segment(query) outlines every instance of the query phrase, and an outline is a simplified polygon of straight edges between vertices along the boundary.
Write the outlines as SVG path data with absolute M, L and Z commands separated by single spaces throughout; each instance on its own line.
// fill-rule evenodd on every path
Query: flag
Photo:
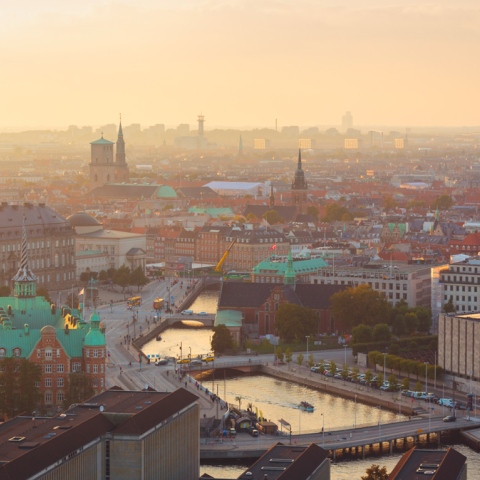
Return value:
M 269 249 L 271 250 L 275 250 L 276 248 L 276 244 L 275 244 Z
M 78 296 L 83 295 L 84 295 L 85 291 L 84 293 L 84 288 L 81 288 L 83 289 L 79 292 Z

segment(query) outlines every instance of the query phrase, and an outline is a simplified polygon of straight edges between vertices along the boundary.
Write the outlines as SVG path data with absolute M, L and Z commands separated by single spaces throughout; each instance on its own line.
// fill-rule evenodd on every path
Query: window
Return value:
M 0 348 L 0 357 L 5 357 L 6 353 L 6 349 L 4 348 Z
M 13 351 L 13 356 L 16 357 L 20 357 L 21 353 L 21 349 L 19 348 L 14 348 Z
M 40 381 L 36 380 L 38 381 L 35 381 L 35 386 L 36 388 L 40 388 Z
M 90 373 L 90 364 L 87 364 L 86 368 L 86 372 L 89 373 Z
M 58 392 L 57 395 L 57 403 L 61 403 L 65 400 L 65 396 L 63 392 Z
M 45 402 L 46 404 L 50 404 L 52 403 L 52 399 L 53 397 L 51 392 L 46 392 L 45 395 Z
M 95 349 L 93 351 L 93 357 L 98 358 L 98 351 L 99 350 Z
M 61 351 L 62 350 L 58 349 L 57 348 L 56 353 L 57 358 L 60 357 Z
M 93 373 L 96 373 L 94 374 L 98 373 L 98 366 L 99 365 L 95 364 L 93 366 Z
M 52 387 L 52 378 L 45 378 L 45 387 Z
M 52 357 L 52 349 L 50 348 L 46 348 L 45 351 L 45 358 L 51 359 Z
M 64 364 L 58 364 L 57 367 L 57 372 L 59 373 L 63 373 L 64 371 Z
M 81 371 L 81 364 L 78 362 L 74 362 L 72 365 L 72 372 L 77 372 Z
M 57 378 L 57 387 L 64 387 L 64 378 L 63 378 L 59 377 L 61 378 Z
M 37 358 L 41 358 L 41 350 L 39 349 L 37 349 Z
M 52 365 L 50 364 L 46 364 L 45 367 L 45 373 L 52 373 Z

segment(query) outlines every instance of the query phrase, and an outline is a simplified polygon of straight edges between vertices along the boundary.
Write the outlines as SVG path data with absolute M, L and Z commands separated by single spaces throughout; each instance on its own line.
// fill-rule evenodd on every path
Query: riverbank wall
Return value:
M 320 391 L 363 403 L 375 407 L 380 407 L 383 409 L 409 416 L 417 415 L 419 409 L 407 404 L 408 398 L 403 399 L 398 391 L 398 397 L 392 398 L 386 396 L 391 396 L 391 392 L 383 392 L 366 388 L 350 382 L 344 382 L 346 385 L 338 385 L 341 381 L 331 379 L 322 375 L 315 373 L 308 375 L 298 374 L 297 369 L 287 370 L 267 365 L 262 365 L 258 367 L 261 373 L 281 379 L 290 381 L 316 389 Z

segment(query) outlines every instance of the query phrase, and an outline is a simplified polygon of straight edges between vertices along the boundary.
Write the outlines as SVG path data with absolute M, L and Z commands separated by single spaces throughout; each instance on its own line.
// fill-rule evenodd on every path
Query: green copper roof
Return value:
M 256 265 L 252 270 L 254 274 L 259 274 L 263 271 L 273 274 L 284 276 L 287 269 L 287 262 L 275 260 L 273 256 Z M 312 273 L 316 271 L 320 268 L 326 267 L 327 263 L 321 258 L 312 258 L 312 259 L 292 261 L 292 266 L 296 276 L 307 273 Z
M 90 143 L 92 145 L 112 145 L 115 143 L 105 139 L 103 137 L 99 139 Z
M 228 207 L 222 208 L 208 208 L 196 207 L 192 207 L 188 209 L 189 213 L 198 214 L 207 214 L 213 218 L 217 218 L 220 216 L 232 216 L 233 218 L 234 214 L 233 211 L 229 208 Z
M 100 329 L 100 318 L 96 310 L 90 317 L 90 329 L 85 337 L 84 346 L 103 346 L 106 344 L 105 335 Z
M 242 327 L 242 316 L 243 318 L 242 312 L 235 310 L 219 310 L 216 315 L 215 320 L 214 326 L 223 325 L 230 327 Z
M 160 198 L 177 198 L 177 195 L 175 191 L 172 187 L 166 185 L 162 185 L 157 191 L 157 197 Z

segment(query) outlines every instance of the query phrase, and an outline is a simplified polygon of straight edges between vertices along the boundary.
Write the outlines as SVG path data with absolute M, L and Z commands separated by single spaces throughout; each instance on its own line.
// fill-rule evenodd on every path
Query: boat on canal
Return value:
M 314 410 L 314 406 L 308 402 L 304 401 L 302 401 L 301 403 L 300 401 L 299 407 L 301 410 L 309 412 L 313 412 Z

